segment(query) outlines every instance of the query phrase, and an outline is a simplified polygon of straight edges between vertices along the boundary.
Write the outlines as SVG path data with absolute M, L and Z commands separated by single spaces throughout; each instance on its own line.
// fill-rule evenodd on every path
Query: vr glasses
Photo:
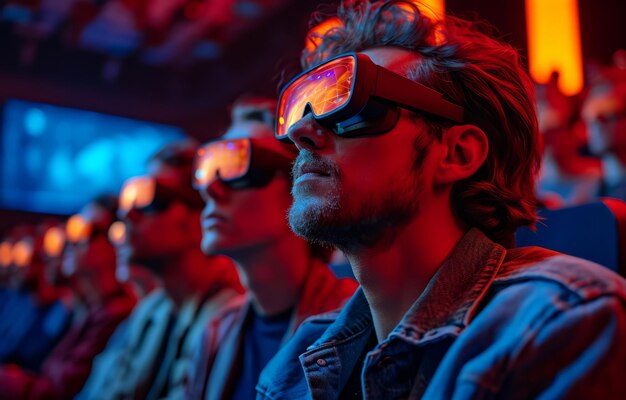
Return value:
M 9 267 L 12 263 L 12 251 L 13 245 L 11 242 L 7 241 L 2 241 L 0 244 L 0 266 L 3 267 Z
M 399 116 L 398 106 L 416 112 L 428 114 L 459 123 L 463 120 L 463 107 L 443 99 L 443 94 L 391 71 L 374 63 L 367 55 L 358 53 L 348 53 L 333 58 L 323 64 L 303 72 L 291 81 L 281 92 L 278 103 L 275 135 L 278 139 L 287 140 L 288 130 L 307 113 L 312 112 L 313 116 L 319 123 L 332 129 L 338 135 L 346 137 L 357 136 L 386 132 L 395 125 Z
M 196 192 L 191 189 L 187 190 L 184 188 L 174 188 L 169 186 L 152 176 L 139 176 L 128 179 L 124 184 L 120 193 L 118 210 L 120 215 L 125 215 L 132 209 L 147 213 L 161 212 L 165 210 L 175 201 L 181 201 L 192 208 L 197 209 L 201 208 L 203 204 L 201 199 Z
M 44 235 L 43 240 L 43 251 L 46 256 L 50 258 L 56 258 L 60 257 L 63 251 L 65 245 L 66 239 L 65 232 L 60 228 L 55 226 L 47 229 Z M 67 223 L 66 228 L 67 230 Z
M 75 214 L 68 219 L 66 223 L 65 236 L 69 243 L 76 244 L 85 242 L 91 238 L 94 233 L 94 227 L 92 222 L 88 220 L 83 216 L 79 214 Z
M 262 187 L 267 184 L 278 170 L 289 172 L 294 157 L 263 146 L 263 141 L 258 139 L 243 138 L 230 140 L 221 140 L 208 143 L 200 148 L 197 153 L 194 165 L 193 187 L 199 190 L 205 189 L 213 182 L 218 179 L 234 188 Z
M 109 227 L 108 234 L 108 238 L 111 243 L 115 246 L 120 246 L 125 243 L 126 239 L 126 225 L 121 221 L 116 221 Z
M 13 244 L 12 249 L 12 264 L 20 268 L 26 267 L 30 264 L 33 257 L 34 249 L 32 239 L 28 238 L 24 238 Z

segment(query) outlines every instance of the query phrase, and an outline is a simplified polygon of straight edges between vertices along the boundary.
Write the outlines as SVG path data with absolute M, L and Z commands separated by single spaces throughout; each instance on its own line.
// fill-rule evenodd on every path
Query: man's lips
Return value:
M 297 165 L 294 169 L 294 180 L 299 180 L 300 178 L 311 177 L 331 177 L 332 172 L 322 166 L 311 163 L 305 163 Z
M 224 222 L 226 219 L 225 217 L 219 214 L 215 213 L 211 213 L 209 214 L 203 214 L 202 217 L 201 221 L 201 225 L 203 229 L 209 229 L 220 223 Z

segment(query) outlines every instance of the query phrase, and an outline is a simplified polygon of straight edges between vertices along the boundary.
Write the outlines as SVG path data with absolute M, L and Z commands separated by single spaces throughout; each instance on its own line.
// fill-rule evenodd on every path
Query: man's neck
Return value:
M 166 260 L 162 266 L 162 270 L 161 278 L 163 287 L 176 306 L 178 308 L 191 299 L 205 293 L 215 282 L 215 277 L 217 274 L 212 273 L 211 268 L 220 268 L 222 264 L 211 265 L 211 259 L 202 253 L 199 248 L 194 247 L 180 254 L 176 257 L 171 257 Z
M 294 307 L 299 299 L 301 290 L 312 263 L 307 243 L 289 232 L 285 237 L 253 248 L 239 251 L 231 256 L 237 263 L 241 281 L 251 299 L 255 311 L 261 315 L 268 316 L 275 315 Z
M 395 232 L 392 242 L 381 240 L 383 244 L 346 254 L 352 266 L 355 276 L 362 287 L 369 304 L 378 341 L 382 342 L 401 320 L 411 306 L 419 297 L 433 276 L 463 236 L 463 230 L 454 222 L 454 218 L 450 212 L 442 217 L 441 213 L 432 212 L 425 215 L 420 215 L 409 224 Z

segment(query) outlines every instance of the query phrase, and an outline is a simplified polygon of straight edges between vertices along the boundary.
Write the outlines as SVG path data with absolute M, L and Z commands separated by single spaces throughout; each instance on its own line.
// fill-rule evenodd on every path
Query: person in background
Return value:
M 585 122 L 589 138 L 589 149 L 591 153 L 601 158 L 602 164 L 602 183 L 597 195 L 601 197 L 613 197 L 626 201 L 626 71 L 616 68 L 609 68 L 600 72 L 591 83 L 588 94 L 583 104 L 582 117 Z
M 278 106 L 276 136 L 281 140 L 293 142 L 300 151 L 293 168 L 293 204 L 289 212 L 290 227 L 304 238 L 338 246 L 346 255 L 361 287 L 339 314 L 310 318 L 264 370 L 257 387 L 258 398 L 472 399 L 479 398 L 619 398 L 626 390 L 623 374 L 626 362 L 626 281 L 615 273 L 591 262 L 540 248 L 514 248 L 514 232 L 521 226 L 532 226 L 537 219 L 534 189 L 541 151 L 531 82 L 515 49 L 479 31 L 475 23 L 448 16 L 437 24 L 424 15 L 413 1 L 356 1 L 339 5 L 337 27 L 311 38 L 319 46 L 302 54 L 304 72 L 282 90 Z
M 151 158 L 148 165 L 148 175 L 131 178 L 124 184 L 119 196 L 120 206 L 118 213 L 125 225 L 124 242 L 118 245 L 118 258 L 126 265 L 140 265 L 149 270 L 159 282 L 159 286 L 150 292 L 139 304 L 125 325 L 122 332 L 116 332 L 115 340 L 101 356 L 98 370 L 95 370 L 79 397 L 89 399 L 138 398 L 142 399 L 179 398 L 191 373 L 191 360 L 208 320 L 229 300 L 242 292 L 237 273 L 231 260 L 225 257 L 208 257 L 200 251 L 201 232 L 199 218 L 203 203 L 199 195 L 191 186 L 193 161 L 196 148 L 192 142 L 185 141 L 167 145 Z
M 2 303 L 0 318 L 0 336 L 2 340 L 0 346 L 0 362 L 4 364 L 14 364 L 29 371 L 38 372 L 44 360 L 67 330 L 72 316 L 71 303 L 60 286 L 55 285 L 47 278 L 48 263 L 59 263 L 62 243 L 53 249 L 48 240 L 50 232 L 56 230 L 57 221 L 49 220 L 35 226 L 17 226 L 12 233 L 13 239 L 5 241 L 2 245 L 10 255 L 6 257 L 8 261 L 6 271 L 12 274 L 13 289 Z
M 540 201 L 548 208 L 556 208 L 588 203 L 595 200 L 600 185 L 601 175 L 601 163 L 597 158 L 582 154 L 587 147 L 587 139 L 584 124 L 580 119 L 578 103 L 575 98 L 565 96 L 558 88 L 558 74 L 554 73 L 546 85 L 536 85 L 536 100 L 539 131 L 542 137 L 543 149 L 542 162 L 537 184 L 537 194 Z
M 119 323 L 129 315 L 136 302 L 136 298 L 126 286 L 120 284 L 115 278 L 115 254 L 106 237 L 106 231 L 115 217 L 117 202 L 115 197 L 102 196 L 87 204 L 80 213 L 69 220 L 67 230 L 68 242 L 64 252 L 62 270 L 67 277 L 72 290 L 83 310 L 76 310 L 76 316 L 68 330 L 44 361 L 39 372 L 34 373 L 15 366 L 5 366 L 0 369 L 0 383 L 3 398 L 12 399 L 40 399 L 44 398 L 65 399 L 72 399 L 83 385 L 90 372 L 93 359 L 104 347 L 107 341 Z
M 291 178 L 289 172 L 295 153 L 286 146 L 276 142 L 273 137 L 275 100 L 250 96 L 235 103 L 232 109 L 232 122 L 226 133 L 216 140 L 208 143 L 199 149 L 196 164 L 194 183 L 206 203 L 202 216 L 202 250 L 207 254 L 224 254 L 234 259 L 246 291 L 245 295 L 233 300 L 209 325 L 201 355 L 196 368 L 197 374 L 189 397 L 196 399 L 249 399 L 254 397 L 254 389 L 260 372 L 266 364 L 287 341 L 306 317 L 339 308 L 357 287 L 353 280 L 336 278 L 326 264 L 333 249 L 311 245 L 291 232 L 284 217 L 290 203 Z

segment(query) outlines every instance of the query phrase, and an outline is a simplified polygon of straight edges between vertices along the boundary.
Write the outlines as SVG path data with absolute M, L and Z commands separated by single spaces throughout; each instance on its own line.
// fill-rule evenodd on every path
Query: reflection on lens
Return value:
M 128 179 L 124 184 L 119 196 L 119 208 L 123 211 L 129 212 L 128 211 L 133 208 L 141 209 L 151 204 L 155 195 L 156 183 L 153 177 L 147 176 L 139 176 Z
M 280 100 L 278 116 L 278 135 L 283 136 L 287 134 L 290 127 L 304 116 L 305 108 L 309 105 L 314 114 L 318 117 L 336 110 L 345 105 L 350 98 L 355 70 L 355 60 L 353 56 L 346 56 L 331 61 L 316 68 L 304 74 L 284 90 Z
M 204 146 L 198 151 L 195 162 L 194 181 L 193 183 L 195 188 L 205 188 L 218 177 L 223 180 L 231 180 L 243 177 L 249 168 L 251 145 L 249 139 L 238 139 L 236 140 L 227 140 L 210 143 Z
M 78 243 L 87 240 L 91 234 L 92 230 L 92 224 L 79 214 L 76 214 L 69 218 L 66 224 L 66 236 L 68 240 L 73 243 Z
M 121 221 L 115 221 L 110 227 L 108 231 L 108 236 L 109 240 L 113 245 L 117 246 L 121 246 L 126 240 L 126 225 Z
M 11 265 L 12 259 L 12 244 L 9 242 L 5 241 L 5 242 L 0 243 L 0 266 L 5 267 L 7 267 Z
M 13 245 L 12 254 L 12 258 L 15 265 L 21 268 L 28 266 L 31 261 L 33 248 L 31 242 L 26 240 L 21 240 Z
M 45 253 L 48 257 L 55 258 L 60 256 L 62 252 L 63 248 L 65 244 L 65 235 L 62 229 L 58 227 L 50 227 L 46 232 L 44 238 L 43 245 L 43 249 Z

